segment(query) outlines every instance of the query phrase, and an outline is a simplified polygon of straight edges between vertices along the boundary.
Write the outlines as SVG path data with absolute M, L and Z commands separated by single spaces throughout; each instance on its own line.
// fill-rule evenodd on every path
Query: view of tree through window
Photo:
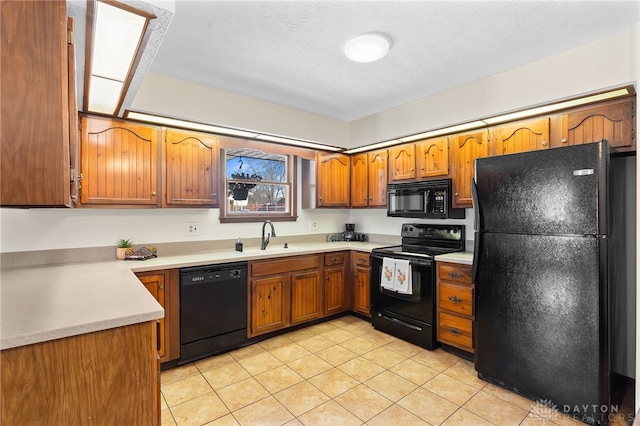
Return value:
M 258 214 L 289 213 L 290 209 L 289 195 L 291 190 L 291 183 L 288 179 L 288 156 L 268 153 L 252 149 L 227 149 L 225 158 L 227 198 L 226 215 Z

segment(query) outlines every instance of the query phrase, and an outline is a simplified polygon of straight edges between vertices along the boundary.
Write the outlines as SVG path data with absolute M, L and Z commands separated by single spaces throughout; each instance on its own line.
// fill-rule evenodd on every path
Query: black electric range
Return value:
M 436 337 L 436 272 L 434 256 L 465 250 L 465 225 L 454 225 L 407 223 L 401 226 L 402 245 L 373 249 L 371 257 L 371 284 L 372 324 L 375 328 L 428 349 L 435 349 L 438 345 Z

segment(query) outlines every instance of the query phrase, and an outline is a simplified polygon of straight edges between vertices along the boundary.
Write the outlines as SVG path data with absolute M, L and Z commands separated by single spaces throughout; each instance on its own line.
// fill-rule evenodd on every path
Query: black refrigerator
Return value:
M 609 303 L 611 289 L 609 285 L 609 151 L 606 141 L 590 144 L 485 158 L 476 160 L 474 185 L 475 245 L 473 270 L 475 282 L 475 367 L 480 378 L 523 395 L 587 423 L 605 423 L 611 409 Z

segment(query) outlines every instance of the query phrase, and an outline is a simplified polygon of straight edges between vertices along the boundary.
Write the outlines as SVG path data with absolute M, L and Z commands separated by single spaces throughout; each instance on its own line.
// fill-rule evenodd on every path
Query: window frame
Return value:
M 219 217 L 220 223 L 246 223 L 261 222 L 268 220 L 274 222 L 297 221 L 297 184 L 296 180 L 297 172 L 297 157 L 292 154 L 284 153 L 278 149 L 270 150 L 268 144 L 260 144 L 260 146 L 245 146 L 246 148 L 273 154 L 282 155 L 286 157 L 286 165 L 287 171 L 285 184 L 289 186 L 288 202 L 290 207 L 289 212 L 279 213 L 275 212 L 231 214 L 227 211 L 228 204 L 227 189 L 226 150 L 239 148 L 238 146 L 226 145 L 221 147 L 219 159 L 220 183 L 219 194 L 223 195 L 219 202 L 219 206 L 220 212 Z

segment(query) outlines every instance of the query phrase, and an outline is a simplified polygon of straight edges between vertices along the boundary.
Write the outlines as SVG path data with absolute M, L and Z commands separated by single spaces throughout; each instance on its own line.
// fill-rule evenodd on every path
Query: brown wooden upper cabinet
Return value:
M 75 70 L 73 50 L 73 35 L 68 36 L 68 22 L 65 1 L 2 1 L 0 17 L 0 84 L 2 88 L 0 148 L 0 206 L 72 206 L 75 201 L 70 193 L 75 181 L 77 128 L 77 111 L 74 75 L 68 70 Z
M 160 204 L 158 195 L 160 176 L 158 166 L 158 138 L 159 128 L 112 118 L 82 117 L 81 151 L 82 155 L 82 205 L 139 205 L 156 206 Z
M 316 157 L 317 203 L 317 207 L 349 207 L 350 203 L 350 156 L 342 154 L 318 152 Z
M 218 138 L 214 135 L 167 128 L 163 130 L 166 147 L 166 204 L 170 206 L 212 207 L 218 205 Z
M 539 119 L 515 122 L 497 126 L 494 131 L 496 135 L 492 140 L 490 151 L 491 155 L 497 155 L 510 154 L 550 148 L 550 117 L 545 117 Z
M 472 203 L 471 187 L 474 174 L 474 160 L 477 158 L 487 157 L 489 154 L 489 130 L 482 130 L 476 132 L 461 134 L 456 136 L 452 154 L 452 189 L 453 193 L 452 206 L 458 208 L 472 208 Z
M 609 142 L 612 152 L 618 152 L 635 151 L 636 147 L 634 125 L 635 105 L 633 100 L 627 100 L 620 102 L 611 102 L 592 108 L 581 109 L 563 114 L 561 118 L 561 146 L 575 145 L 599 141 L 605 139 Z
M 379 150 L 355 155 L 351 157 L 351 207 L 382 207 L 386 206 L 386 191 L 388 171 L 388 154 L 386 149 Z
M 442 137 L 421 141 L 416 143 L 417 151 L 417 165 L 419 172 L 419 177 L 423 178 L 440 177 L 445 177 L 449 175 L 449 137 Z
M 416 178 L 416 167 L 415 144 L 411 143 L 392 147 L 389 150 L 389 167 L 390 181 L 407 180 Z

